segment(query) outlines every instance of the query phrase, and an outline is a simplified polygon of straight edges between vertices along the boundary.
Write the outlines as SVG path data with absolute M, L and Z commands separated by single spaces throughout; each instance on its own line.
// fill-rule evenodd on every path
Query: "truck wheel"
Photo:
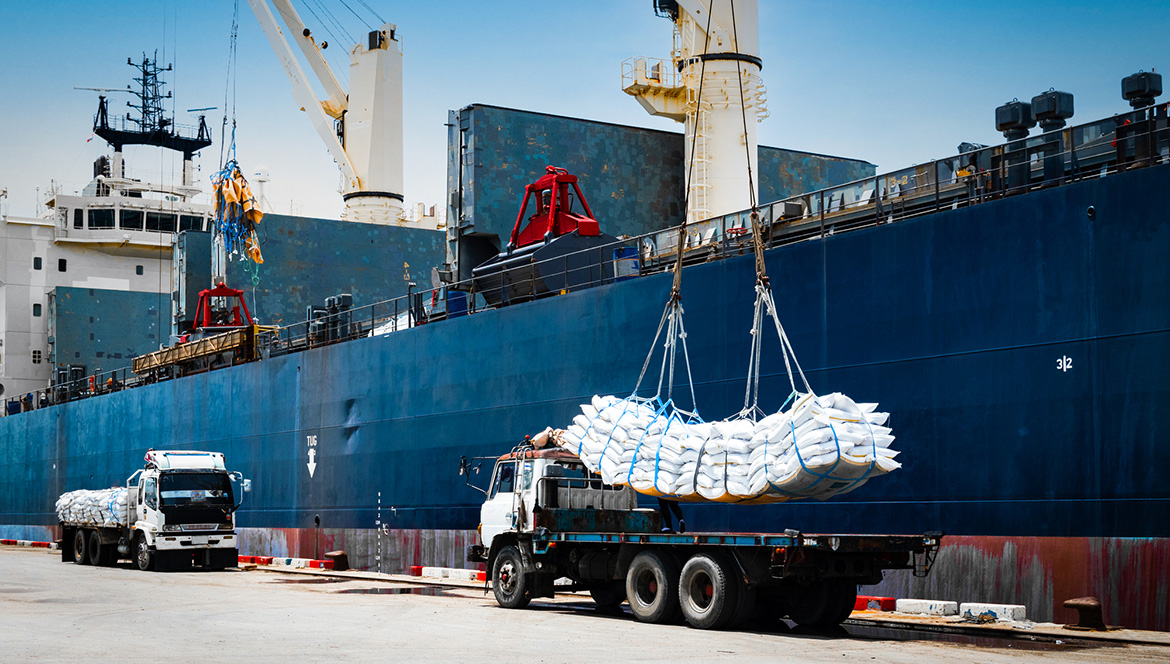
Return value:
M 492 576 L 492 583 L 493 593 L 499 605 L 505 608 L 523 608 L 528 605 L 530 598 L 528 587 L 528 580 L 523 570 L 523 564 L 519 549 L 514 546 L 507 546 L 502 549 L 494 561 Z
M 787 587 L 783 595 L 783 604 L 789 617 L 799 625 L 807 627 L 824 627 L 835 613 L 838 608 L 836 604 L 831 601 L 830 583 L 824 580 L 820 580 L 806 585 L 799 585 L 793 584 Z
M 849 618 L 855 607 L 857 596 L 857 586 L 851 580 L 839 579 L 830 582 L 830 607 L 821 626 L 826 627 L 831 627 L 839 625 Z
M 756 611 L 758 603 L 758 592 L 756 588 L 748 588 L 745 582 L 737 574 L 738 588 L 738 601 L 736 609 L 731 620 L 727 626 L 730 628 L 736 628 L 749 622 L 756 617 Z
M 622 602 L 626 600 L 626 592 L 625 583 L 621 581 L 600 582 L 590 588 L 590 595 L 599 609 L 614 609 L 621 605 Z
M 104 566 L 108 565 L 106 557 L 106 548 L 102 546 L 101 537 L 98 531 L 94 530 L 89 534 L 87 555 L 91 565 L 98 566 Z
M 739 604 L 739 584 L 734 575 L 734 568 L 725 557 L 713 554 L 700 553 L 691 557 L 683 568 L 679 586 L 679 598 L 683 616 L 691 626 L 702 629 L 718 629 L 728 624 L 736 615 Z
M 154 566 L 154 556 L 148 545 L 144 535 L 138 534 L 135 540 L 134 550 L 135 562 L 138 569 L 144 571 L 152 570 Z
M 631 560 L 626 579 L 626 593 L 631 611 L 639 621 L 656 624 L 672 622 L 677 616 L 679 611 L 679 569 L 677 561 L 670 552 L 642 551 Z
M 766 586 L 758 589 L 754 614 L 756 624 L 766 629 L 772 630 L 778 627 L 782 618 L 787 614 L 783 604 L 783 594 L 780 589 L 775 586 Z
M 89 564 L 89 559 L 87 551 L 88 547 L 88 543 L 85 529 L 77 529 L 74 534 L 73 541 L 73 563 L 81 565 Z

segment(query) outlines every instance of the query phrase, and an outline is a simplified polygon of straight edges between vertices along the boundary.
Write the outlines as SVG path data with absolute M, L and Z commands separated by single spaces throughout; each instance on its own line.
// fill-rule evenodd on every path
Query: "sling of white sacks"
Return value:
M 56 510 L 59 520 L 71 524 L 82 524 L 96 526 L 125 526 L 127 519 L 127 488 L 112 488 L 103 490 L 77 490 L 61 495 L 56 503 Z
M 901 468 L 890 445 L 895 440 L 886 424 L 889 413 L 876 412 L 877 403 L 859 404 L 839 393 L 825 395 L 797 394 L 792 407 L 755 421 L 741 419 L 713 422 L 695 422 L 670 407 L 656 410 L 653 402 L 596 395 L 557 442 L 577 454 L 590 469 L 599 473 L 607 484 L 630 485 L 641 493 L 697 500 L 775 502 L 799 498 L 826 499 L 856 489 L 871 478 Z

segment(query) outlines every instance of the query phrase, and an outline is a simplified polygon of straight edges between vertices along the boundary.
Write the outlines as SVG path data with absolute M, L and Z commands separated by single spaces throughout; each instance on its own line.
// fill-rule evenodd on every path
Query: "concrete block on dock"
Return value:
M 965 618 L 976 618 L 982 615 L 989 614 L 993 615 L 997 621 L 1024 621 L 1026 617 L 1026 607 L 1022 605 L 999 604 L 989 603 L 962 603 L 959 608 L 960 615 Z
M 947 616 L 952 616 L 958 614 L 959 606 L 957 602 L 925 599 L 897 599 L 895 605 L 895 611 L 902 613 Z

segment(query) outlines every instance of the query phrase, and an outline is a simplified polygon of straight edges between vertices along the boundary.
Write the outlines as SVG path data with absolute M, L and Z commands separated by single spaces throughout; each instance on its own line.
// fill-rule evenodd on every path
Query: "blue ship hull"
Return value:
M 890 411 L 903 469 L 825 503 L 796 502 L 771 506 L 688 506 L 687 525 L 704 530 L 905 533 L 942 530 L 949 534 L 1023 541 L 1036 538 L 1087 538 L 1108 547 L 1133 538 L 1154 538 L 1137 549 L 1150 591 L 1167 583 L 1170 488 L 1158 472 L 1166 432 L 1170 426 L 1170 295 L 1170 216 L 1159 193 L 1170 191 L 1170 165 L 1162 165 L 773 249 L 765 254 L 781 318 L 815 391 L 841 391 Z M 53 503 L 61 491 L 122 483 L 149 447 L 217 450 L 255 483 L 238 523 L 261 533 L 310 529 L 316 514 L 329 532 L 470 531 L 477 523 L 480 494 L 465 487 L 456 472 L 458 457 L 503 454 L 527 433 L 566 424 L 592 394 L 629 394 L 637 377 L 671 286 L 670 274 L 659 274 L 405 330 L 0 418 L 0 534 L 54 524 Z M 683 297 L 698 404 L 705 419 L 725 418 L 742 407 L 755 274 L 751 255 L 690 267 L 683 272 Z M 777 342 L 765 342 L 761 407 L 776 410 L 791 392 Z M 1165 603 L 1134 620 L 1148 626 L 1170 629 Z M 314 474 L 307 472 L 309 436 L 316 436 Z M 1036 563 L 1060 574 L 1060 560 Z

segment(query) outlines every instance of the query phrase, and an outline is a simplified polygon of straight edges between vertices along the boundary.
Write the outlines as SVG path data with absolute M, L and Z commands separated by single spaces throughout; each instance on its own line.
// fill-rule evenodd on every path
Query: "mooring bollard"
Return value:
M 1066 628 L 1075 629 L 1101 631 L 1107 631 L 1108 627 L 1104 624 L 1101 602 L 1096 597 L 1082 597 L 1067 600 L 1062 604 L 1066 608 L 1078 610 L 1079 620 L 1077 625 L 1065 625 Z

